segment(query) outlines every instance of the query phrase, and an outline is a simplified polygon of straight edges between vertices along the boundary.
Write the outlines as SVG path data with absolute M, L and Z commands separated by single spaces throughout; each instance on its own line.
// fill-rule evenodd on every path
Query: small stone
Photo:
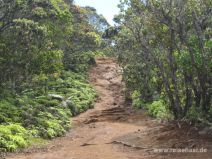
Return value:
M 64 100 L 63 96 L 54 94 L 49 94 L 48 96 L 52 98 L 53 99 L 60 100 L 58 101 L 63 101 Z
M 68 105 L 67 101 L 61 101 L 63 102 L 59 105 L 62 107 L 65 107 L 65 109 Z
M 66 101 L 62 101 L 61 106 L 63 107 L 67 107 L 67 105 Z

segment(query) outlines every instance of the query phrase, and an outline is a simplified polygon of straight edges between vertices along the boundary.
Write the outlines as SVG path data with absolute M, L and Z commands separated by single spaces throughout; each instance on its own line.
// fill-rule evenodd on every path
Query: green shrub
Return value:
M 0 124 L 3 123 L 16 122 L 20 122 L 20 115 L 21 111 L 19 107 L 15 106 L 14 103 L 4 100 L 0 101 Z
M 102 51 L 97 51 L 95 52 L 94 53 L 95 57 L 105 57 L 106 56 L 104 52 Z
M 54 107 L 59 105 L 61 103 L 57 100 L 51 100 L 47 98 L 45 99 L 37 99 L 36 102 L 44 106 L 49 107 Z
M 61 85 L 57 87 L 57 93 L 56 90 L 52 90 L 51 93 L 55 93 L 62 95 L 66 98 L 70 98 L 71 102 L 68 106 L 70 108 L 72 115 L 76 115 L 80 113 L 85 111 L 90 108 L 93 108 L 93 104 L 92 104 L 97 95 L 95 91 L 90 85 L 87 81 L 84 75 L 76 74 L 77 73 L 64 72 L 61 77 L 60 82 L 60 83 L 64 83 L 67 85 Z
M 51 138 L 49 139 L 63 135 L 66 131 L 63 127 L 63 126 L 60 120 L 48 119 L 49 120 L 44 119 L 40 119 L 39 121 L 39 125 L 38 129 L 39 131 L 39 135 L 45 138 Z
M 163 100 L 158 100 L 151 103 L 146 103 L 142 101 L 141 97 L 141 93 L 138 91 L 134 91 L 132 94 L 131 99 L 132 97 L 132 106 L 137 109 L 142 109 L 142 108 L 147 110 L 148 114 L 153 117 L 161 119 L 172 119 L 172 116 L 167 106 Z
M 39 106 L 39 105 L 36 107 L 34 107 L 30 109 L 29 108 L 23 112 L 22 117 L 23 121 L 23 125 L 31 129 L 36 129 L 38 130 L 36 135 L 41 137 L 48 138 L 52 138 L 57 136 L 61 136 L 64 132 L 70 128 L 70 120 L 71 114 L 69 109 L 67 108 L 52 107 Z M 48 129 L 52 129 L 55 131 L 53 136 L 50 132 L 50 135 Z M 58 124 L 62 125 L 58 128 Z M 56 126 L 55 127 L 55 128 L 52 127 Z
M 28 131 L 23 127 L 18 124 L 12 124 L 8 125 L 0 125 L 0 151 L 14 151 L 19 148 L 23 148 L 27 146 L 29 144 L 27 140 L 29 136 L 30 136 Z
M 146 105 L 146 107 L 148 111 L 149 114 L 154 117 L 162 119 L 170 119 L 171 117 L 171 115 L 166 105 L 163 100 L 157 100 L 159 101 L 154 101 L 153 103 Z
M 132 97 L 132 106 L 137 109 L 140 109 L 144 107 L 145 105 L 145 104 L 141 99 L 141 93 L 138 91 L 134 91 L 132 94 L 131 99 Z
M 71 122 L 70 117 L 73 115 L 77 115 L 82 112 L 86 111 L 88 109 L 93 107 L 93 101 L 97 95 L 94 89 L 90 85 L 86 79 L 86 75 L 68 72 L 63 72 L 58 79 L 50 78 L 47 85 L 49 89 L 48 92 L 50 94 L 62 95 L 67 102 L 67 107 L 62 107 L 61 101 L 55 100 L 48 97 L 48 94 L 42 94 L 39 89 L 28 89 L 23 92 L 12 99 L 9 98 L 4 100 L 0 101 L 0 124 L 6 124 L 4 125 L 0 125 L 0 143 L 1 151 L 13 151 L 19 148 L 27 146 L 29 142 L 35 138 L 39 138 L 50 139 L 55 137 L 62 136 L 65 132 L 69 130 L 71 126 Z M 18 124 L 14 124 L 8 125 L 8 123 L 21 123 L 22 127 Z
M 77 54 L 77 56 L 74 61 L 76 63 L 74 64 L 73 65 L 74 71 L 79 72 L 86 72 L 90 67 L 91 66 L 96 64 L 95 61 L 95 52 L 89 51 L 88 52 L 84 52 L 81 54 Z

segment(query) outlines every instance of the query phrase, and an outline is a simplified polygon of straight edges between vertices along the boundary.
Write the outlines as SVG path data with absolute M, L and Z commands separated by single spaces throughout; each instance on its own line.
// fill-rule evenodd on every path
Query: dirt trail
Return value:
M 138 111 L 132 110 L 128 104 L 124 102 L 123 87 L 122 78 L 120 74 L 120 69 L 115 60 L 108 58 L 99 58 L 97 61 L 97 66 L 92 69 L 90 73 L 90 80 L 100 95 L 95 104 L 95 108 L 88 111 L 74 118 L 73 119 L 74 128 L 64 137 L 56 139 L 50 143 L 46 149 L 42 150 L 30 150 L 29 153 L 24 152 L 10 156 L 8 156 L 8 159 L 132 159 L 175 158 L 183 158 L 187 159 L 192 158 L 210 158 L 212 154 L 211 152 L 202 154 L 199 153 L 195 154 L 158 154 L 153 152 L 153 148 L 173 148 L 183 146 L 189 147 L 202 146 L 209 149 L 211 145 L 211 140 L 205 139 L 191 134 L 196 134 L 192 130 L 181 127 L 180 129 L 165 123 L 159 123 L 155 120 L 150 118 L 142 111 Z

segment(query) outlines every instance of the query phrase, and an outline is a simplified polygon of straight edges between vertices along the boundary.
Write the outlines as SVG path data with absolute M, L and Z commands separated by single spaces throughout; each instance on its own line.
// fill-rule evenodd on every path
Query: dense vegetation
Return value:
M 145 108 L 151 116 L 164 119 L 185 119 L 190 121 L 212 123 L 212 90 L 211 86 L 212 82 L 212 1 L 208 0 L 122 0 L 119 6 L 121 13 L 114 18 L 117 26 L 111 27 L 102 15 L 98 15 L 95 9 L 91 7 L 81 7 L 74 5 L 73 0 L 0 0 L 0 152 L 11 151 L 28 146 L 33 142 L 52 138 L 63 135 L 71 126 L 70 117 L 77 115 L 93 107 L 93 101 L 97 95 L 94 89 L 89 85 L 87 72 L 91 65 L 95 65 L 95 56 L 102 55 L 102 51 L 115 54 L 123 70 L 123 78 L 126 85 L 126 97 L 132 100 L 132 105 L 137 108 Z
M 210 122 L 212 121 L 212 104 L 211 97 L 212 91 L 211 87 L 212 81 L 212 27 L 212 9 L 212 1 L 208 0 L 154 0 L 123 0 L 119 6 L 121 13 L 114 18 L 117 24 L 116 28 L 107 29 L 106 36 L 111 37 L 116 47 L 116 53 L 120 63 L 124 70 L 124 80 L 126 83 L 127 91 L 133 99 L 133 105 L 137 107 L 145 107 L 149 111 L 151 115 L 160 116 L 164 112 L 169 113 L 169 117 L 173 116 L 176 119 L 187 119 Z
M 35 138 L 41 138 L 50 139 L 64 134 L 71 126 L 70 117 L 85 111 L 93 106 L 93 101 L 97 95 L 94 89 L 88 84 L 87 71 L 90 66 L 95 64 L 94 56 L 100 54 L 99 50 L 103 45 L 101 40 L 102 28 L 107 27 L 108 24 L 104 18 L 96 13 L 96 10 L 89 8 L 83 8 L 74 5 L 72 1 L 60 0 L 2 0 L 0 3 L 0 152 L 5 151 L 12 151 L 26 146 L 35 141 Z

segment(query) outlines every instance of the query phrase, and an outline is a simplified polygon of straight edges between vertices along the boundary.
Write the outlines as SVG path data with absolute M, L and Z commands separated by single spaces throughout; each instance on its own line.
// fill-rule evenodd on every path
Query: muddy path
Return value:
M 119 67 L 114 59 L 106 58 L 99 58 L 97 61 L 97 66 L 90 71 L 90 81 L 96 89 L 99 94 L 99 97 L 96 101 L 95 108 L 88 111 L 74 118 L 73 119 L 74 129 L 73 127 L 65 137 L 55 139 L 48 144 L 49 146 L 42 149 L 35 149 L 26 151 L 8 156 L 7 159 L 150 159 L 181 158 L 190 159 L 211 158 L 212 155 L 211 150 L 212 141 L 205 137 L 200 138 L 194 130 L 185 126 L 177 127 L 173 124 L 161 123 L 147 116 L 145 112 L 132 109 L 125 101 L 123 91 L 124 85 L 123 85 Z M 165 154 L 161 153 L 155 153 L 153 149 L 160 148 L 185 148 L 198 148 L 203 147 L 208 149 L 208 153 L 177 153 L 169 153 Z

